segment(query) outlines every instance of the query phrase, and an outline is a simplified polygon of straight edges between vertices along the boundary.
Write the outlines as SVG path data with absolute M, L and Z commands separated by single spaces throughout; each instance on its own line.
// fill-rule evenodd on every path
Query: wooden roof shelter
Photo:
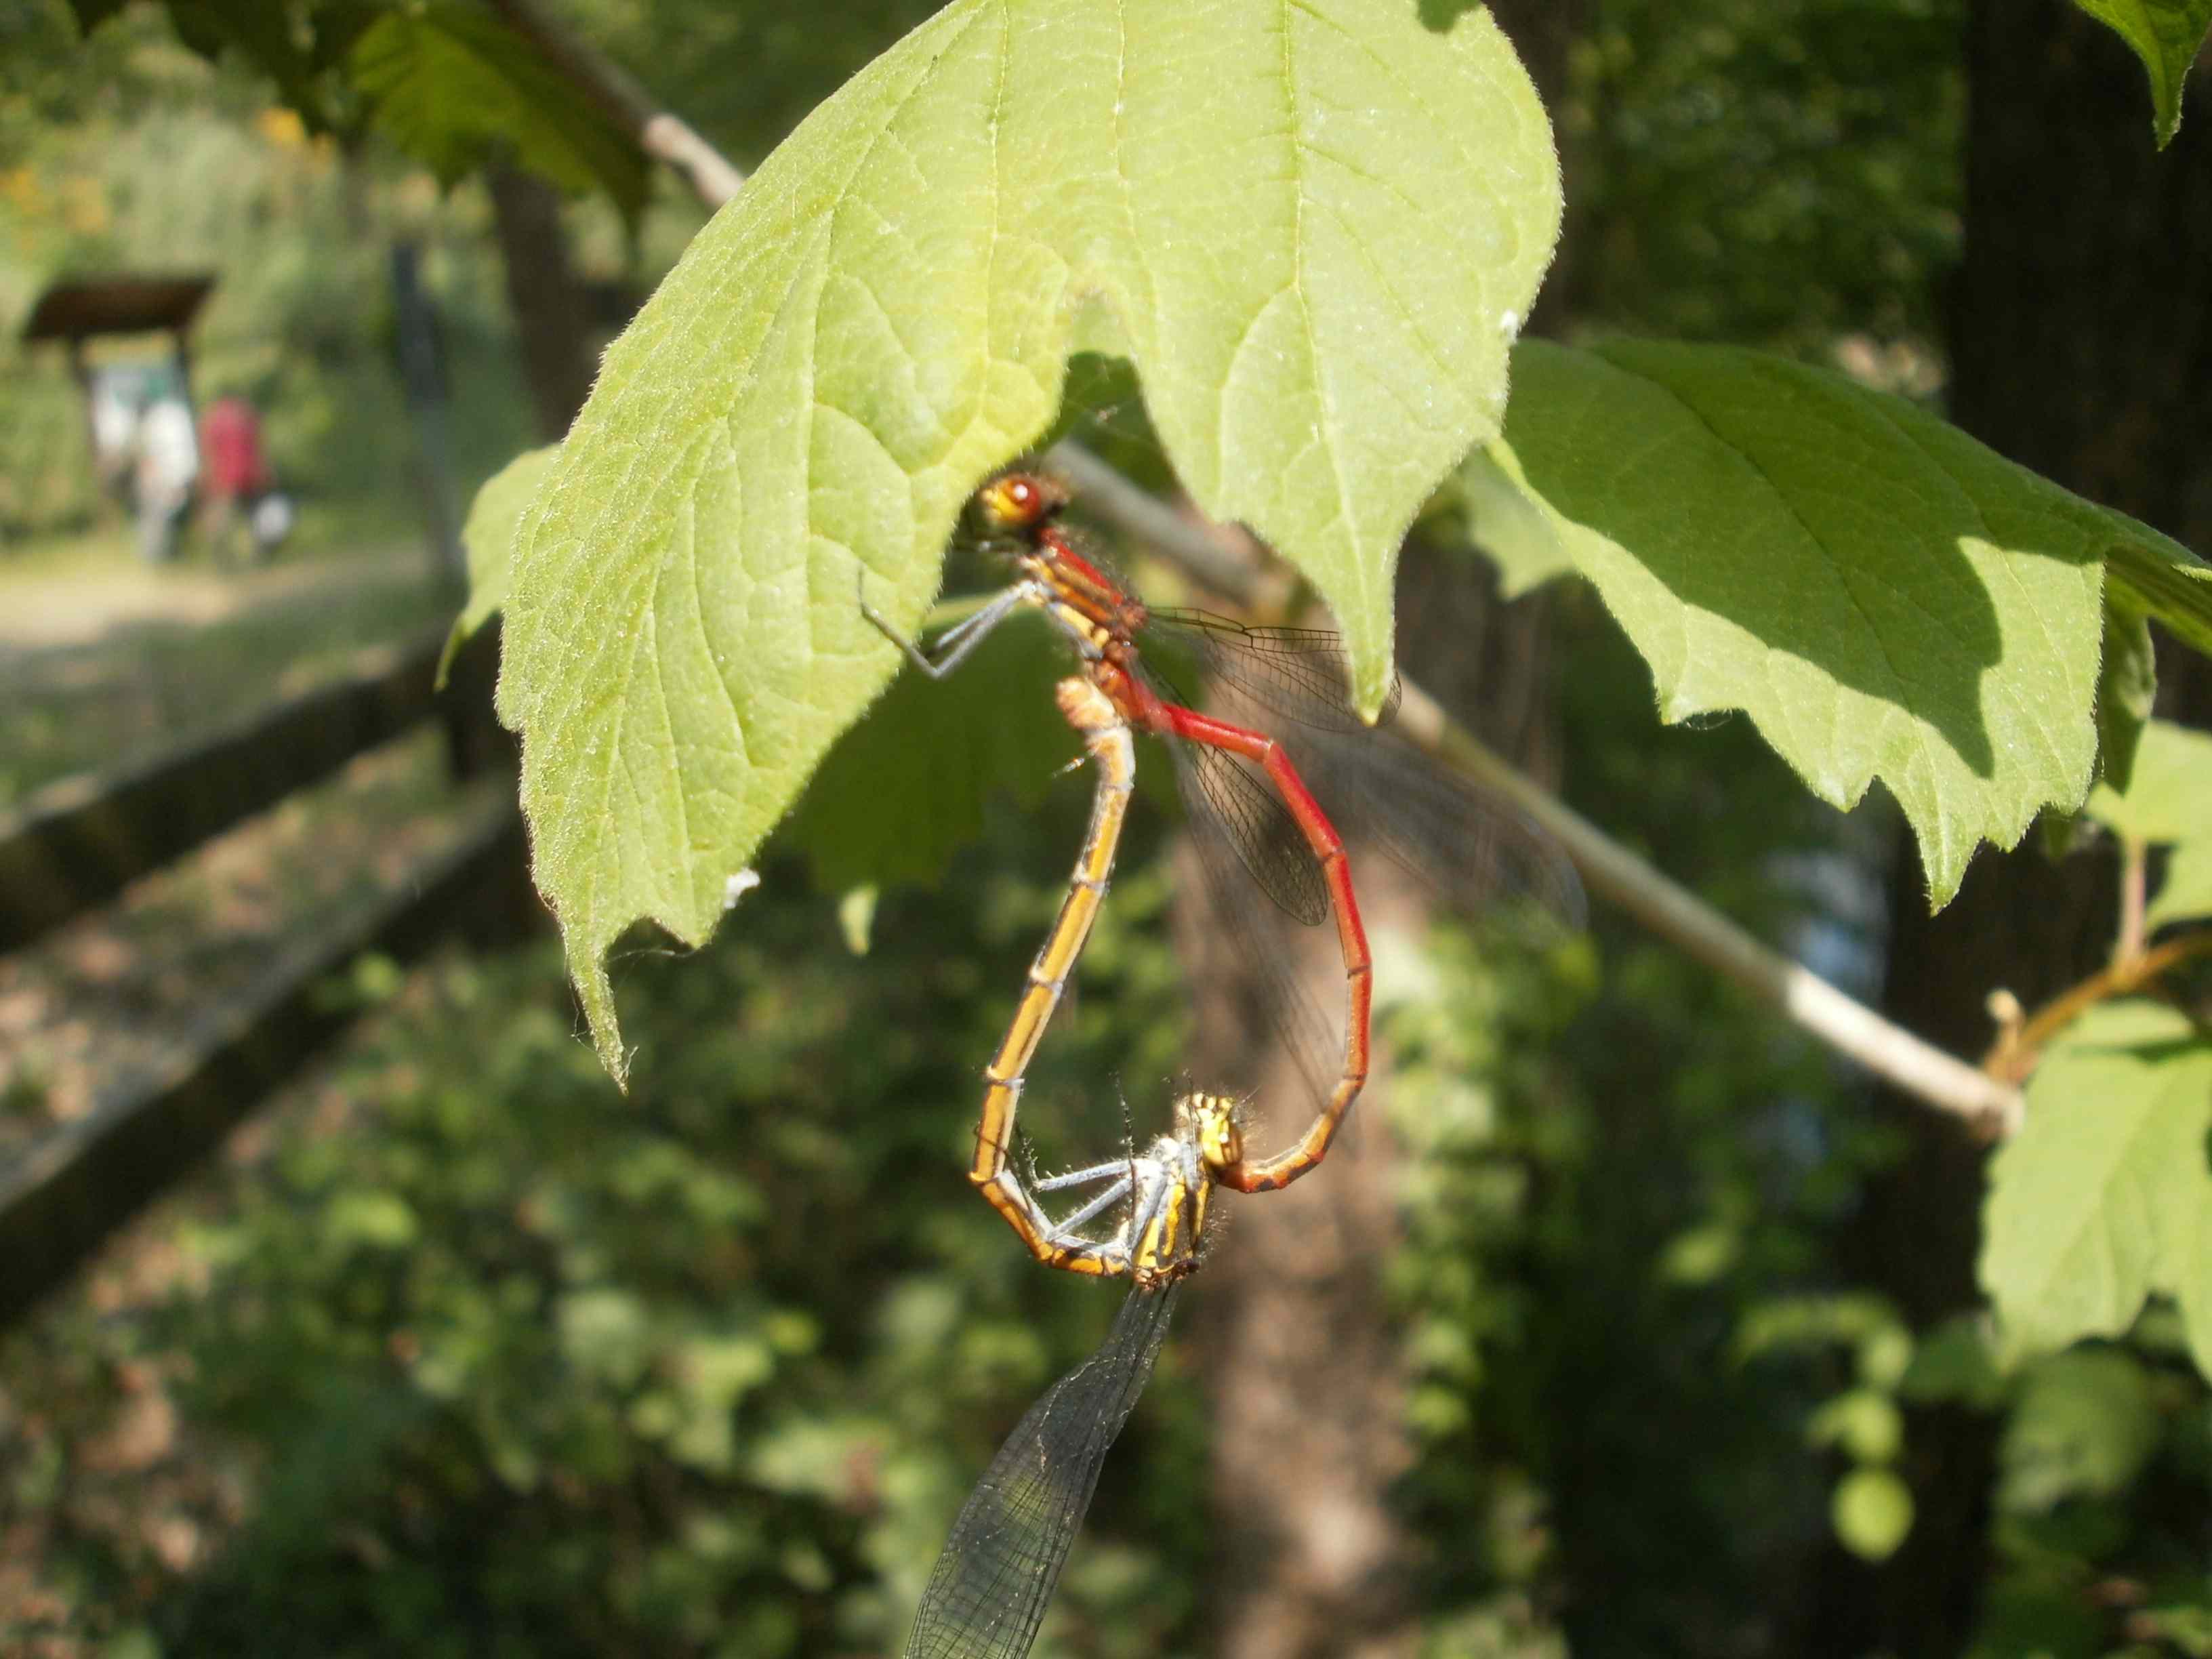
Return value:
M 40 298 L 21 331 L 26 343 L 54 338 L 75 344 L 94 336 L 166 331 L 182 338 L 217 280 L 211 273 L 171 274 L 119 275 L 99 278 L 64 280 L 52 284 Z

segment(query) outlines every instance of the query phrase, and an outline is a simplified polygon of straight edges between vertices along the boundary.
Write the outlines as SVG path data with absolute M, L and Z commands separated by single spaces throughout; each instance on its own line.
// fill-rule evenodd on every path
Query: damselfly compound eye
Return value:
M 1066 491 L 1039 475 L 1016 471 L 990 482 L 978 492 L 977 503 L 987 523 L 995 531 L 1018 532 L 1033 529 L 1066 503 Z

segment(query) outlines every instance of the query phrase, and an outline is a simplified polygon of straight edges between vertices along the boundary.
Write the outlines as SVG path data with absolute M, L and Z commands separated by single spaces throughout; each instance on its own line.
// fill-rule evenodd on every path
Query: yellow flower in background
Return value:
M 254 117 L 254 126 L 264 140 L 278 148 L 296 150 L 307 147 L 308 139 L 301 119 L 295 111 L 283 106 L 270 106 L 261 111 Z

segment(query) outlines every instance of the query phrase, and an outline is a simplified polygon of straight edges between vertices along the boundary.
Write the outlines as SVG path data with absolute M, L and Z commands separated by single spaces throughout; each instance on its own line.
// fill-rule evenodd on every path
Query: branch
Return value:
M 1396 728 L 1429 755 L 1510 801 L 1562 844 L 1590 890 L 1614 902 L 1652 930 L 1898 1089 L 1995 1137 L 2010 1136 L 2023 1121 L 2020 1090 L 1934 1047 L 1770 948 L 1694 895 L 1625 848 L 1477 742 L 1417 685 L 1405 681 Z M 1048 456 L 1048 464 L 1068 477 L 1099 516 L 1152 544 L 1229 599 L 1248 603 L 1258 586 L 1253 569 L 1225 553 L 1216 532 L 1176 513 L 1078 446 L 1063 442 Z
M 2043 1050 L 2057 1033 L 2099 1001 L 2138 991 L 2180 963 L 2212 951 L 2212 929 L 2190 933 L 2153 949 L 2124 956 L 2056 997 L 2030 1018 L 2010 1022 L 1982 1064 L 1984 1073 L 2002 1082 L 2018 1082 L 2032 1073 Z
M 2124 968 L 2142 955 L 2148 938 L 2145 927 L 2148 843 L 2131 836 L 2123 841 L 2120 903 L 2121 912 L 2113 967 Z
M 573 81 L 605 116 L 633 135 L 645 153 L 683 173 L 696 195 L 710 208 L 718 208 L 734 196 L 744 182 L 744 173 L 677 115 L 659 107 L 656 100 L 617 66 L 545 14 L 535 0 L 489 0 L 491 9 Z

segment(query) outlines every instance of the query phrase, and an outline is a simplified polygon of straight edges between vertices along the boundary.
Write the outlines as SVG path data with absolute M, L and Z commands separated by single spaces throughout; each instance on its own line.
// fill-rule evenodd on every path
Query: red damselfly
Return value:
M 1346 661 L 1338 636 L 1319 629 L 1250 626 L 1197 611 L 1151 609 L 1078 545 L 1065 520 L 1069 492 L 1046 474 L 1016 469 L 979 489 L 972 510 L 980 544 L 1012 560 L 1017 580 L 938 639 L 933 657 L 905 642 L 861 596 L 864 614 L 933 678 L 953 672 L 998 623 L 1021 609 L 1039 610 L 1076 650 L 1088 679 L 1126 725 L 1169 740 L 1199 845 L 1217 871 L 1233 856 L 1281 909 L 1310 926 L 1334 918 L 1347 992 L 1340 1045 L 1331 1042 L 1289 973 L 1261 951 L 1254 958 L 1275 989 L 1275 1014 L 1316 1099 L 1316 1117 L 1296 1144 L 1267 1158 L 1241 1158 L 1219 1170 L 1219 1183 L 1246 1193 L 1281 1188 L 1320 1163 L 1367 1079 L 1373 967 L 1340 822 L 1454 902 L 1472 906 L 1503 889 L 1531 895 L 1563 918 L 1579 917 L 1580 888 L 1562 853 L 1510 808 L 1447 776 L 1386 728 L 1395 692 L 1376 730 L 1361 721 L 1348 702 Z M 1160 677 L 1160 656 L 1187 656 L 1224 702 L 1224 714 L 1200 713 Z M 1042 1027 L 1038 1018 L 1020 1053 L 1024 1061 Z M 1057 927 L 1048 952 L 1071 942 Z

